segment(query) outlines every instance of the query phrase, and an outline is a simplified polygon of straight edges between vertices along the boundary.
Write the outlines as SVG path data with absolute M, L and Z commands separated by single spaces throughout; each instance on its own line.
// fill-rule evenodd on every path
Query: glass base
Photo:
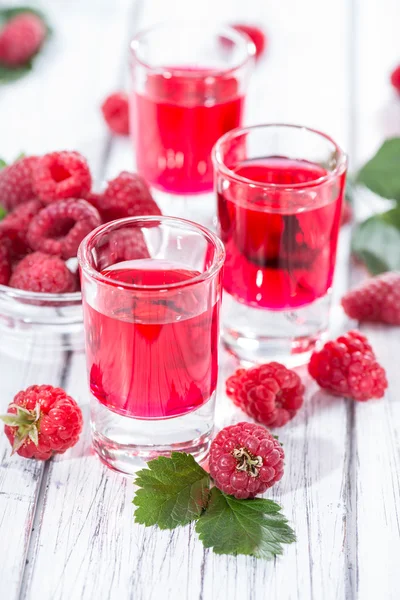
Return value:
M 290 310 L 280 311 L 272 311 L 254 308 L 241 304 L 228 293 L 224 291 L 222 307 L 222 338 L 226 349 L 245 365 L 260 364 L 272 361 L 280 362 L 289 367 L 299 366 L 307 363 L 315 347 L 326 338 L 329 323 L 330 293 L 307 306 Z
M 184 415 L 167 419 L 155 419 L 149 420 L 139 419 L 123 416 L 111 411 L 94 397 L 91 397 L 91 415 L 92 437 L 93 446 L 103 463 L 113 469 L 126 474 L 132 475 L 139 469 L 144 467 L 147 461 L 162 455 L 167 456 L 173 451 L 191 453 L 198 462 L 205 459 L 208 453 L 213 431 L 215 396 L 215 391 L 210 399 L 198 409 Z
M 163 192 L 152 187 L 152 193 L 164 216 L 173 216 L 189 220 L 202 225 L 212 230 L 215 230 L 216 212 L 216 203 L 215 194 L 210 192 L 190 195 L 175 195 L 171 193 Z

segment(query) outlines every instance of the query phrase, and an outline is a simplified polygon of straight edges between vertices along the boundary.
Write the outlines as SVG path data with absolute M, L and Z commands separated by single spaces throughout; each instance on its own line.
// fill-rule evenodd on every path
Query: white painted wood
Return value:
M 396 385 L 400 383 L 394 358 L 398 355 L 400 343 L 397 329 L 375 327 L 366 330 L 388 371 L 391 387 L 385 401 L 360 405 L 327 396 L 308 381 L 306 407 L 279 435 L 286 452 L 286 477 L 267 495 L 281 503 L 299 538 L 296 544 L 287 548 L 283 556 L 271 564 L 251 559 L 219 556 L 204 550 L 190 526 L 170 533 L 133 524 L 132 481 L 106 469 L 90 451 L 89 412 L 84 357 L 80 354 L 57 356 L 51 364 L 34 363 L 27 351 L 21 351 L 20 363 L 0 357 L 1 370 L 8 373 L 1 386 L 3 400 L 25 384 L 36 382 L 62 383 L 84 408 L 85 432 L 77 446 L 44 466 L 14 458 L 0 465 L 0 540 L 11 540 L 5 552 L 0 544 L 0 597 L 20 598 L 51 600 L 105 600 L 212 599 L 335 600 L 396 599 L 396 558 L 399 554 L 398 508 L 399 504 L 399 416 Z M 384 134 L 375 125 L 370 135 L 359 133 L 370 126 L 370 116 L 384 104 L 384 97 L 377 94 L 367 68 L 357 78 L 357 123 L 352 122 L 352 47 L 357 46 L 357 59 L 380 55 L 376 47 L 366 48 L 374 20 L 388 27 L 392 20 L 382 13 L 396 14 L 395 0 L 386 0 L 374 9 L 372 0 L 358 5 L 356 40 L 349 33 L 354 19 L 349 1 L 341 0 L 333 6 L 317 0 L 251 3 L 251 8 L 240 0 L 203 1 L 119 0 L 111 4 L 106 0 L 46 3 L 57 33 L 50 48 L 28 80 L 0 91 L 0 140 L 7 140 L 6 158 L 11 158 L 23 148 L 28 152 L 75 146 L 87 155 L 98 177 L 113 176 L 124 168 L 131 168 L 133 159 L 129 140 L 109 139 L 97 109 L 103 95 L 127 79 L 124 47 L 130 31 L 173 16 L 232 21 L 249 20 L 262 24 L 271 35 L 268 56 L 259 63 L 249 94 L 246 122 L 276 121 L 297 122 L 319 128 L 335 137 L 345 147 L 357 147 L 357 162 L 362 158 L 365 144 L 371 152 Z M 245 418 L 223 394 L 224 380 L 235 368 L 234 361 L 223 353 L 216 420 L 219 427 Z M 342 231 L 334 295 L 336 304 L 347 285 L 349 228 Z M 385 41 L 382 62 L 383 69 L 396 60 L 394 41 Z M 339 307 L 333 310 L 333 330 L 335 335 L 347 324 Z M 4 436 L 0 436 L 0 457 L 7 446 Z M 37 111 L 34 124 L 25 108 Z M 378 74 L 380 57 L 372 69 Z M 3 566 L 12 574 L 4 579 Z M 22 111 L 21 126 L 14 124 Z M 59 119 L 61 105 L 66 118 Z

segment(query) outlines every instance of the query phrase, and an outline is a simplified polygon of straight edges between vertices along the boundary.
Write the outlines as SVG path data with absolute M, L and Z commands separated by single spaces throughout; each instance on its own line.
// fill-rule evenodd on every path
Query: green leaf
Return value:
M 0 169 L 1 169 L 7 166 L 6 160 L 5 162 L 4 160 L 0 158 Z
M 196 524 L 196 530 L 205 547 L 212 548 L 216 554 L 249 555 L 269 560 L 283 553 L 282 544 L 288 544 L 295 541 L 295 535 L 281 511 L 281 507 L 273 501 L 264 499 L 239 500 L 231 496 L 226 495 L 214 487 L 211 491 L 209 505 Z
M 178 526 L 187 524 L 199 516 L 207 504 L 209 492 L 209 474 L 199 466 L 191 455 L 172 451 L 171 458 L 161 457 L 147 462 L 148 467 L 138 472 L 134 483 L 140 488 L 133 499 L 133 504 L 138 507 L 135 511 L 135 521 L 148 526 L 157 524 L 160 529 L 172 529 Z
M 6 211 L 0 204 L 0 222 L 6 215 Z
M 46 40 L 51 35 L 51 29 L 49 26 L 43 13 L 39 10 L 26 6 L 19 6 L 14 8 L 0 8 L 0 27 L 6 23 L 11 18 L 21 13 L 32 13 L 40 17 L 46 25 L 47 33 Z M 29 62 L 22 66 L 14 68 L 7 67 L 3 65 L 0 65 L 0 84 L 14 81 L 25 75 L 31 71 L 34 57 Z M 39 53 L 42 48 L 40 48 L 38 52 Z
M 400 206 L 381 214 L 374 215 L 359 225 L 354 232 L 352 242 L 352 251 L 366 266 L 370 273 L 375 275 L 383 272 L 395 270 L 400 270 Z
M 371 190 L 382 197 L 400 202 L 400 136 L 386 140 L 375 155 L 359 172 L 357 178 L 358 183 L 362 183 Z

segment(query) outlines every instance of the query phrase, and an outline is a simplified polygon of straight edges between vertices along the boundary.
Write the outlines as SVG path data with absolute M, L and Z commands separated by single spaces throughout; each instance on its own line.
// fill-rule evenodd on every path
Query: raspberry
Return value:
M 377 361 L 374 353 L 366 337 L 357 331 L 351 331 L 333 341 L 327 342 L 321 350 L 313 353 L 308 367 L 310 375 L 314 378 L 321 387 L 328 390 L 333 394 L 352 398 L 358 401 L 365 401 L 369 399 L 382 397 L 387 386 L 386 374 L 384 369 Z
M 58 256 L 51 256 L 40 252 L 36 252 L 27 256 L 20 261 L 15 268 L 9 282 L 8 286 L 28 291 L 48 293 L 66 293 L 75 291 L 76 287 L 76 282 L 74 276 L 69 270 L 64 262 Z
M 33 185 L 37 195 L 43 202 L 47 204 L 57 200 L 71 198 L 85 198 L 90 191 L 91 185 L 91 176 L 89 168 L 85 158 L 77 152 L 73 151 L 63 151 L 59 152 L 53 152 L 40 157 L 34 165 L 32 170 L 33 174 Z
M 11 274 L 11 264 L 10 253 L 9 249 L 8 244 L 0 241 L 0 285 L 7 285 L 9 281 Z
M 345 200 L 343 200 L 342 208 L 341 213 L 341 225 L 344 225 L 348 223 L 352 220 L 353 214 L 352 208 L 350 204 L 350 203 Z
M 226 427 L 218 433 L 211 445 L 209 459 L 210 474 L 218 488 L 225 493 L 232 495 L 239 499 L 252 498 L 258 494 L 263 493 L 282 478 L 284 467 L 284 452 L 278 440 L 271 435 L 269 431 L 262 426 L 250 423 L 242 422 L 235 425 Z
M 38 52 L 46 37 L 46 27 L 42 20 L 35 14 L 29 12 L 21 13 L 13 17 L 8 21 L 0 32 L 0 63 L 9 67 L 17 67 L 25 64 Z
M 399 65 L 395 68 L 391 74 L 391 84 L 400 95 L 400 65 Z
M 161 215 L 161 211 L 152 197 L 146 182 L 142 177 L 136 174 L 125 171 L 123 171 L 114 179 L 109 182 L 104 194 L 99 196 L 98 201 L 98 209 L 105 222 L 130 216 Z
M 0 239 L 6 239 L 9 241 L 13 255 L 18 257 L 23 256 L 28 253 L 30 249 L 27 240 L 27 234 L 28 228 L 34 216 L 39 212 L 42 207 L 41 201 L 36 200 L 32 200 L 19 206 L 18 206 L 0 222 Z
M 138 229 L 127 228 L 109 233 L 108 244 L 104 245 L 99 251 L 98 264 L 98 269 L 101 271 L 110 266 L 124 261 L 151 258 L 142 232 Z
M 36 198 L 36 194 L 33 189 L 32 180 L 32 168 L 36 163 L 38 158 L 33 156 L 23 158 L 11 165 L 4 168 L 0 171 L 0 204 L 8 211 L 12 210 L 17 206 L 30 200 Z
M 259 59 L 265 51 L 267 44 L 267 39 L 265 34 L 259 27 L 246 24 L 236 24 L 232 26 L 235 30 L 248 36 L 254 44 L 256 49 L 256 59 Z
M 392 325 L 400 325 L 400 272 L 389 272 L 378 276 L 368 279 L 357 288 L 347 293 L 342 299 L 342 305 L 347 315 L 351 318 L 361 321 L 380 322 Z
M 104 119 L 112 132 L 122 135 L 129 135 L 129 113 L 128 96 L 122 92 L 118 92 L 112 94 L 106 98 L 101 107 Z
M 289 420 L 293 418 L 303 403 L 304 387 L 297 373 L 276 362 L 271 362 L 248 370 L 240 368 L 226 381 L 226 392 L 236 405 L 253 418 L 266 426 L 277 427 L 285 425 Z
M 6 423 L 4 429 L 5 433 L 13 448 L 12 453 L 16 453 L 23 457 L 41 460 L 47 460 L 55 454 L 61 454 L 76 444 L 82 431 L 83 419 L 81 410 L 77 403 L 60 388 L 56 388 L 50 385 L 33 385 L 22 391 L 18 392 L 9 406 L 7 414 L 0 418 Z
M 65 260 L 75 256 L 80 243 L 88 233 L 101 224 L 101 219 L 97 210 L 85 200 L 74 200 L 62 200 L 51 204 L 42 209 L 29 226 L 27 238 L 31 248 L 48 254 L 61 256 Z

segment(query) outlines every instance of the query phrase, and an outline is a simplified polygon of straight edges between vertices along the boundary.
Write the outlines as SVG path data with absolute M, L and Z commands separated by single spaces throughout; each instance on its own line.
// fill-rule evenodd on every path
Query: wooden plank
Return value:
M 298 535 L 298 542 L 285 551 L 284 557 L 273 563 L 221 556 L 205 551 L 190 527 L 172 533 L 143 528 L 133 523 L 131 500 L 133 495 L 131 480 L 109 471 L 90 453 L 89 430 L 70 454 L 52 461 L 32 547 L 32 562 L 24 583 L 27 599 L 34 599 L 37 595 L 54 600 L 78 597 L 82 599 L 101 598 L 170 599 L 177 598 L 273 598 L 277 600 L 340 599 L 353 597 L 347 571 L 353 552 L 352 540 L 345 539 L 351 481 L 348 430 L 352 419 L 348 406 L 343 400 L 329 401 L 310 384 L 305 408 L 292 423 L 279 432 L 288 458 L 284 480 L 267 495 L 281 502 Z M 241 1 L 223 1 L 212 6 L 214 20 L 239 21 L 246 17 L 264 26 L 271 34 L 270 54 L 257 68 L 249 99 L 248 122 L 273 121 L 296 121 L 328 131 L 346 146 L 348 139 L 348 111 L 347 42 L 340 34 L 347 17 L 347 2 L 340 0 L 333 12 L 316 0 L 309 0 L 300 7 L 292 0 L 284 6 L 252 2 L 251 15 Z M 224 379 L 235 369 L 232 359 L 223 354 L 217 412 L 218 427 L 244 418 L 243 414 L 234 409 L 223 393 Z M 141 25 L 188 13 L 187 3 L 153 0 L 145 3 Z M 129 141 L 119 140 L 112 144 L 107 171 L 110 176 L 132 163 Z M 75 356 L 66 388 L 82 402 L 87 400 L 86 384 L 82 375 L 84 367 Z M 210 3 L 196 3 L 194 18 L 209 18 Z M 345 268 L 337 278 L 337 289 L 346 286 Z M 344 266 L 348 260 L 345 242 L 340 260 Z M 341 326 L 341 312 L 337 311 L 334 324 Z

